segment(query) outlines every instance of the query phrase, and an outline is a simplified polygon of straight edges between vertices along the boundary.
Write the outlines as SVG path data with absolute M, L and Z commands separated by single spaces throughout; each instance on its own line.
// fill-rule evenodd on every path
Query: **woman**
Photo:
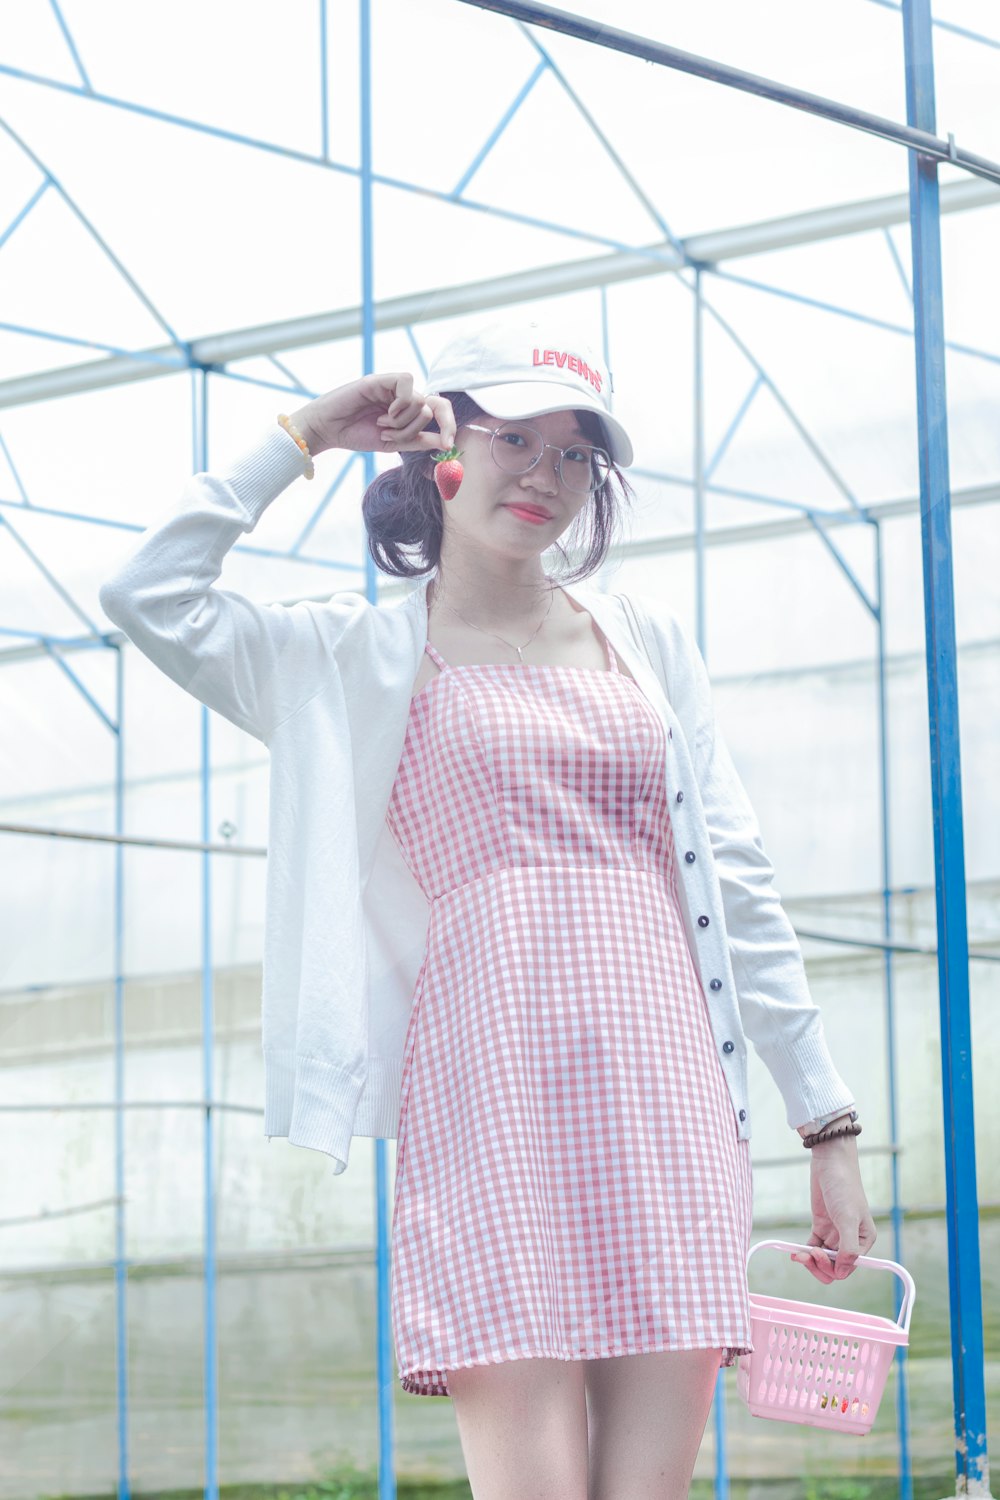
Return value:
M 720 1367 L 751 1349 L 746 1274 L 752 1196 L 745 1040 L 752 1040 L 784 1094 L 789 1122 L 812 1149 L 813 1275 L 825 1282 L 848 1275 L 876 1238 L 858 1167 L 854 1102 L 833 1064 L 752 812 L 713 717 L 705 664 L 675 616 L 650 602 L 580 586 L 606 556 L 633 452 L 626 430 L 610 411 L 610 377 L 593 350 L 557 325 L 497 322 L 451 341 L 419 389 L 410 373 L 372 374 L 303 405 L 225 475 L 195 475 L 179 511 L 152 529 L 100 594 L 104 609 L 173 680 L 269 745 L 272 769 L 264 980 L 265 1132 L 328 1152 L 342 1172 L 352 1135 L 398 1135 L 392 1241 L 392 1322 L 403 1390 L 451 1397 L 476 1500 L 559 1495 L 583 1500 L 686 1495 Z M 383 571 L 422 580 L 400 604 L 376 607 L 357 594 L 265 607 L 213 586 L 229 548 L 315 455 L 332 448 L 402 454 L 364 494 L 369 549 Z M 550 575 L 542 559 L 567 533 L 583 543 L 577 571 Z M 660 672 L 628 629 L 630 603 L 660 659 Z M 461 470 L 446 490 L 437 463 L 457 445 Z

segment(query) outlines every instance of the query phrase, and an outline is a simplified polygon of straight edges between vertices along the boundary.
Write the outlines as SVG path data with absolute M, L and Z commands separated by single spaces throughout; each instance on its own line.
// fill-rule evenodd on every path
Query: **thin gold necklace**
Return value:
M 440 603 L 439 606 L 451 610 L 467 625 L 500 640 L 518 653 L 520 664 L 524 665 L 522 652 L 535 638 L 550 613 L 554 600 L 555 586 L 552 580 L 547 580 L 550 585 L 550 596 L 548 609 L 536 629 L 523 647 L 510 642 L 496 633 L 488 631 L 465 618 L 456 608 L 445 601 Z

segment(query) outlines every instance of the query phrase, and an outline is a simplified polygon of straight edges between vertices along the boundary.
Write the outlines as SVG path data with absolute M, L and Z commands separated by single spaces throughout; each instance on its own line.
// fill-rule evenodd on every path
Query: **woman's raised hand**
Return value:
M 450 400 L 440 395 L 426 395 L 414 390 L 414 376 L 408 372 L 373 373 L 322 395 L 291 414 L 291 420 L 302 434 L 312 455 L 333 447 L 364 452 L 444 451 L 455 443 L 456 423 Z M 437 421 L 440 432 L 423 432 L 430 421 Z

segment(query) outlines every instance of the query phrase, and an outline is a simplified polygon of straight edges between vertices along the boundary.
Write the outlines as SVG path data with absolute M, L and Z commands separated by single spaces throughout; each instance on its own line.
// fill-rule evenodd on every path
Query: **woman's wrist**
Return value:
M 311 421 L 312 403 L 307 404 L 289 414 L 291 421 L 302 435 L 308 447 L 310 456 L 314 457 L 324 450 L 324 445 Z
M 848 1151 L 853 1160 L 858 1161 L 857 1138 L 852 1132 L 848 1131 L 827 1139 L 817 1142 L 809 1149 L 812 1156 L 822 1159 L 828 1156 L 837 1157 Z

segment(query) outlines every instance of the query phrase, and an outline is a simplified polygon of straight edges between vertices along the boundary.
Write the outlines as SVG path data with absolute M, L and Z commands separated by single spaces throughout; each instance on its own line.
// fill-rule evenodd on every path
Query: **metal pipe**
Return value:
M 692 235 L 681 241 L 682 254 L 667 240 L 454 286 L 450 285 L 382 300 L 373 308 L 376 329 L 407 328 L 430 319 L 443 319 L 655 275 L 681 272 L 692 262 L 714 267 L 733 259 L 908 223 L 908 195 L 901 193 L 814 209 L 768 220 Z M 361 305 L 197 337 L 185 345 L 191 364 L 219 371 L 229 362 L 361 336 L 364 314 Z M 162 345 L 0 380 L 0 408 L 175 374 L 183 366 L 173 345 Z M 1000 188 L 977 177 L 941 187 L 941 212 L 968 211 L 1000 202 Z
M 693 357 L 692 382 L 693 400 L 692 457 L 693 489 L 692 496 L 695 546 L 693 555 L 696 639 L 704 660 L 708 661 L 706 626 L 705 524 L 706 447 L 705 430 L 704 332 L 704 301 L 701 266 L 694 269 L 692 349 Z M 730 1493 L 726 1409 L 726 1380 L 721 1366 L 717 1373 L 713 1403 L 715 1446 L 714 1500 L 728 1500 Z
M 875 619 L 878 670 L 877 697 L 880 826 L 879 833 L 882 892 L 883 958 L 887 1088 L 889 1112 L 889 1137 L 893 1142 L 899 1139 L 897 1042 L 894 949 L 891 943 L 895 917 L 891 890 L 892 866 L 890 763 L 888 748 L 889 709 L 886 662 L 885 595 L 882 528 L 877 521 L 873 525 L 876 606 Z M 899 1466 L 900 1500 L 912 1500 L 913 1488 L 909 1433 L 910 1425 L 908 1367 L 908 1347 L 898 1346 L 894 1355 L 896 1366 L 896 1413 Z M 902 1266 L 905 1262 L 898 1154 L 890 1159 L 891 1217 L 893 1243 L 892 1258 Z M 898 1319 L 902 1303 L 903 1289 L 900 1279 L 893 1277 L 894 1316 Z
M 125 984 L 124 965 L 125 919 L 124 905 L 125 893 L 123 850 L 119 841 L 125 820 L 125 692 L 123 651 L 113 646 L 115 671 L 114 770 L 114 807 L 116 847 L 114 857 L 113 939 L 114 1006 L 113 1017 L 113 1085 L 116 1110 L 113 1124 L 114 1224 L 114 1278 L 115 1358 L 118 1494 L 121 1500 L 127 1500 L 131 1493 L 129 1434 L 128 1294 L 124 1111 L 125 1099 Z
M 771 100 L 903 146 L 930 159 L 948 162 L 996 184 L 1000 184 L 1000 163 L 957 148 L 952 134 L 944 141 L 929 130 L 903 124 L 711 59 L 546 5 L 520 0 L 459 0 L 463 3 L 529 24 L 543 26 L 572 37 Z
M 396 1500 L 397 1486 L 395 1463 L 395 1361 L 391 1323 L 391 1216 L 389 1190 L 388 1140 L 379 1136 L 374 1143 L 373 1201 L 375 1224 L 376 1397 L 378 1441 L 378 1500 Z M 375 334 L 377 322 L 375 295 L 372 130 L 373 126 L 371 0 L 359 0 L 360 161 L 361 295 L 361 374 L 375 370 Z M 365 547 L 363 558 L 366 597 L 373 605 L 378 603 L 378 575 L 371 552 Z M 363 484 L 366 489 L 376 476 L 374 454 L 367 452 L 363 456 Z
M 202 1090 L 205 1102 L 202 1114 L 202 1185 L 204 1268 L 203 1283 L 203 1324 L 202 1329 L 205 1439 L 204 1482 L 205 1500 L 219 1500 L 218 1290 L 215 1119 L 212 1101 L 215 1084 L 214 1050 L 215 1036 L 214 991 L 212 864 L 208 842 L 212 795 L 211 736 L 212 714 L 204 703 L 199 710 L 200 732 L 200 809 L 203 850 L 200 863 L 201 885 L 201 1038 Z M 194 372 L 198 419 L 195 434 L 195 463 L 197 472 L 209 471 L 209 374 L 203 369 Z
M 941 246 L 936 162 L 913 152 L 908 160 L 910 193 L 924 609 L 937 924 L 944 1152 L 945 1156 L 956 1476 L 956 1495 L 988 1496 L 989 1482 L 977 1186 L 958 687 L 949 484 L 948 419 L 945 378 Z M 903 0 L 907 117 L 923 130 L 935 129 L 935 101 L 930 0 Z
M 35 825 L 0 821 L 0 833 L 7 833 L 81 840 L 87 842 L 101 842 L 124 846 L 128 845 L 145 848 L 157 848 L 174 851 L 233 854 L 266 857 L 267 851 L 266 847 L 213 843 L 205 841 L 186 841 L 93 832 L 54 828 Z

